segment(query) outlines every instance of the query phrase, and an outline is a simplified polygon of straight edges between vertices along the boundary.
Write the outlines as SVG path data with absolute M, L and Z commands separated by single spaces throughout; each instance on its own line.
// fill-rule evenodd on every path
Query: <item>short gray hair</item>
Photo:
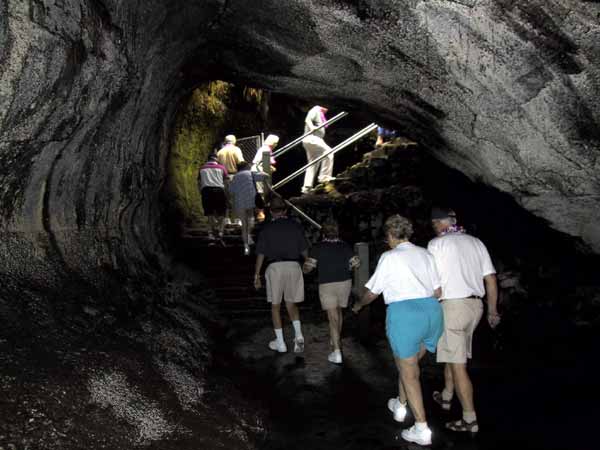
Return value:
M 413 234 L 413 227 L 412 223 L 409 219 L 397 214 L 389 217 L 385 222 L 384 227 L 385 235 L 390 234 L 393 238 L 402 240 L 406 239 L 407 241 Z

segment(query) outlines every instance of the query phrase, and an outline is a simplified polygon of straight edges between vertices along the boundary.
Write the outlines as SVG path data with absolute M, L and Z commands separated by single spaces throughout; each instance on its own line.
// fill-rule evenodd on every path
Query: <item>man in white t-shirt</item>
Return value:
M 409 242 L 413 230 L 411 222 L 402 216 L 396 215 L 386 219 L 384 229 L 387 243 L 391 249 L 381 255 L 375 272 L 365 286 L 366 291 L 362 299 L 353 306 L 353 311 L 357 312 L 382 294 L 387 307 L 386 314 L 386 332 L 399 374 L 399 397 L 388 400 L 388 408 L 393 412 L 395 421 L 405 421 L 407 400 L 415 419 L 414 426 L 403 431 L 401 435 L 405 440 L 422 445 L 431 445 L 431 432 L 427 424 L 419 376 L 419 360 L 428 349 L 432 354 L 443 331 L 443 313 L 437 298 L 440 294 L 440 281 L 432 255 L 424 249 Z
M 472 336 L 483 314 L 482 298 L 487 296 L 488 322 L 492 328 L 498 325 L 500 318 L 497 309 L 497 285 L 494 267 L 486 247 L 480 240 L 465 233 L 465 230 L 457 225 L 456 216 L 452 210 L 441 208 L 433 208 L 431 216 L 432 225 L 437 235 L 428 245 L 428 250 L 434 257 L 441 280 L 442 288 L 442 306 L 444 313 L 444 332 L 437 346 L 437 361 L 445 364 L 445 386 L 442 392 L 434 392 L 434 399 L 444 410 L 450 410 L 451 402 L 455 390 L 463 409 L 463 416 L 461 420 L 447 423 L 446 428 L 456 431 L 468 432 L 473 435 L 479 431 L 473 399 L 473 387 L 467 371 L 467 359 L 471 358 Z

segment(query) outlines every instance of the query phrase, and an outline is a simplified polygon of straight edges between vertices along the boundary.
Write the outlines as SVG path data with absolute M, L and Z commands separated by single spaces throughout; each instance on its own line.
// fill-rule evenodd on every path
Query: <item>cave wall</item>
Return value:
M 106 280 L 154 277 L 168 262 L 162 238 L 159 193 L 164 180 L 170 133 L 177 105 L 205 77 L 219 78 L 255 84 L 292 95 L 352 105 L 394 122 L 442 161 L 476 179 L 512 194 L 519 203 L 560 230 L 580 238 L 596 251 L 600 251 L 600 233 L 593 223 L 600 205 L 598 171 L 600 108 L 596 101 L 600 92 L 598 33 L 599 3 L 570 0 L 540 1 L 297 0 L 285 1 L 148 1 L 136 3 L 105 0 L 37 0 L 29 2 L 0 1 L 0 147 L 1 275 L 5 292 L 38 291 L 64 293 L 75 286 L 101 290 Z
M 34 291 L 63 298 L 85 290 L 91 295 L 114 281 L 116 272 L 122 279 L 139 277 L 151 280 L 163 262 L 158 194 L 163 180 L 169 130 L 178 99 L 186 93 L 177 89 L 179 81 L 177 69 L 181 62 L 205 38 L 197 23 L 206 23 L 218 13 L 219 2 L 190 2 L 185 10 L 169 2 L 155 1 L 133 4 L 129 2 L 85 0 L 2 1 L 0 25 L 2 44 L 2 64 L 0 68 L 0 217 L 2 268 L 0 273 L 5 296 Z M 119 289 L 111 289 L 109 295 L 120 296 Z

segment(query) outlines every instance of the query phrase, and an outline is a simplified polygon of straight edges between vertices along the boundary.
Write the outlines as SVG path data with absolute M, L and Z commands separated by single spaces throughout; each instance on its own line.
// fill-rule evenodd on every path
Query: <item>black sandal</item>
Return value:
M 461 420 L 446 423 L 445 426 L 447 429 L 458 432 L 468 432 L 473 437 L 478 433 L 479 429 L 478 424 L 476 420 L 472 422 L 467 422 L 462 419 Z
M 442 393 L 438 391 L 434 391 L 433 394 L 433 399 L 443 410 L 448 411 L 451 409 L 451 400 L 445 400 L 443 397 Z

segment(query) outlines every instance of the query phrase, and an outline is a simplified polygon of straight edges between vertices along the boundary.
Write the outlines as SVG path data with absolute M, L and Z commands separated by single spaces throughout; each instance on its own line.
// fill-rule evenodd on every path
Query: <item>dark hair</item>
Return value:
M 321 232 L 326 239 L 334 239 L 339 237 L 339 228 L 338 224 L 335 220 L 329 219 L 322 224 Z
M 403 240 L 409 240 L 413 233 L 413 228 L 412 224 L 410 220 L 402 216 L 398 215 L 393 215 L 386 220 L 384 226 L 384 231 L 386 234 L 390 234 L 393 238 Z
M 285 211 L 287 210 L 287 206 L 284 201 L 284 200 L 276 196 L 271 200 L 270 205 L 270 210 L 273 212 L 280 212 Z
M 239 161 L 241 162 L 237 163 L 237 170 L 240 171 L 246 170 L 250 169 L 251 166 L 249 162 L 245 161 Z

